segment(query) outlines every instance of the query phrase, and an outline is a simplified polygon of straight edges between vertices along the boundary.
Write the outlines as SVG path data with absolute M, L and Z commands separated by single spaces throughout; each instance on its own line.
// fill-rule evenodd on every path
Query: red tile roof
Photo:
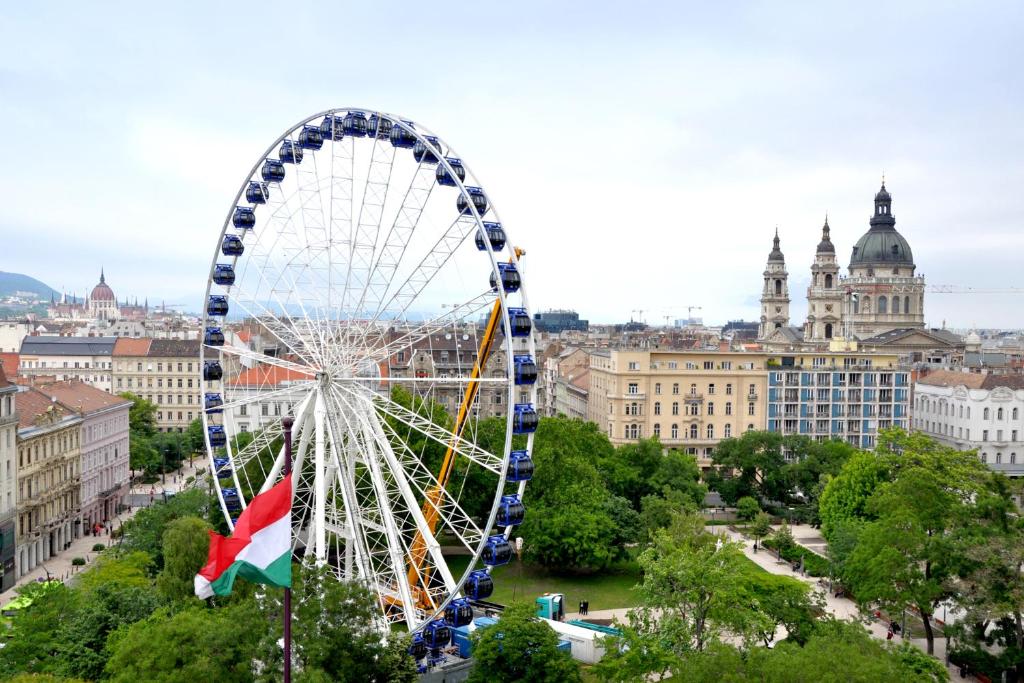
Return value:
M 78 380 L 56 382 L 38 387 L 40 392 L 54 398 L 75 411 L 86 414 L 114 406 L 120 405 L 129 406 L 131 401 L 98 389 Z
M 986 376 L 980 374 L 959 372 L 946 370 L 934 370 L 923 376 L 917 382 L 927 385 L 949 387 L 964 386 L 971 389 L 977 389 L 981 388 Z
M 72 414 L 72 410 L 49 396 L 34 388 L 30 388 L 24 391 L 20 391 L 14 396 L 19 419 L 19 428 L 27 428 L 35 426 L 39 417 L 51 411 L 62 417 L 66 415 Z
M 148 338 L 135 338 L 119 337 L 114 344 L 113 356 L 147 356 L 152 339 Z

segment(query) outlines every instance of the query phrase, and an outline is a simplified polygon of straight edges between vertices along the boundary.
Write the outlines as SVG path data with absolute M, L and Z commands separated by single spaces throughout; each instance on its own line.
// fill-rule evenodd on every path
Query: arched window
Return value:
M 710 416 L 714 415 L 714 402 L 708 402 L 707 407 L 707 414 Z
M 726 438 L 730 438 L 731 436 L 731 424 L 726 424 L 724 428 L 724 437 Z M 750 427 L 752 428 L 752 424 Z
M 966 418 L 969 419 L 971 418 L 971 409 L 969 405 L 966 409 Z
M 995 419 L 1000 420 L 1000 421 L 1004 419 L 1004 409 L 1001 407 L 997 409 L 997 418 Z
M 983 411 L 983 419 L 986 420 L 990 419 L 990 409 L 986 407 Z
M 673 402 L 672 407 L 672 415 L 679 415 L 679 403 L 677 402 Z
M 678 439 L 678 425 L 676 424 L 672 424 L 671 427 L 671 439 Z
M 696 393 L 696 385 L 695 383 L 691 383 L 690 388 L 690 395 L 695 397 Z
M 1016 464 L 1016 454 L 1015 452 L 1010 454 L 1010 458 L 1009 463 L 1012 464 Z
M 833 327 L 832 323 L 826 323 L 825 326 L 825 335 L 824 335 L 826 339 L 831 339 L 833 336 Z
M 661 413 L 661 406 L 660 402 L 655 402 L 654 405 L 654 415 L 660 415 Z
M 775 279 L 775 296 L 782 296 L 782 279 Z
M 832 288 L 833 284 L 833 278 L 832 274 L 826 274 L 825 277 L 825 288 L 830 289 Z
M 726 416 L 732 415 L 732 403 L 730 402 L 726 402 L 725 407 L 725 415 L 728 415 Z
M 655 423 L 653 426 L 653 435 L 656 437 L 660 437 L 661 433 L 660 423 Z
M 959 418 L 963 418 L 964 416 L 964 406 L 960 404 L 958 414 L 959 412 Z
M 911 300 L 909 296 L 904 296 L 904 313 L 910 314 L 911 310 Z
M 706 427 L 706 439 L 714 439 L 714 425 L 709 423 Z
M 866 314 L 871 312 L 871 296 L 865 295 L 862 302 L 862 312 Z
M 858 296 L 852 296 L 852 305 L 853 313 L 859 313 L 860 304 Z
M 983 452 L 980 455 L 980 459 L 982 463 L 987 463 L 987 453 Z
M 754 425 L 752 424 L 748 424 L 747 429 L 748 432 L 753 431 L 754 431 Z
M 900 314 L 900 299 L 898 296 L 894 296 L 892 300 L 892 314 Z
M 996 453 L 995 456 L 995 464 L 1001 464 L 1002 460 L 1002 456 L 1001 453 Z
M 1015 406 L 1012 410 L 1012 418 L 1013 420 L 1017 420 L 1019 416 L 1019 409 Z
M 887 297 L 883 295 L 879 297 L 878 304 L 878 314 L 885 314 L 888 312 L 887 307 Z

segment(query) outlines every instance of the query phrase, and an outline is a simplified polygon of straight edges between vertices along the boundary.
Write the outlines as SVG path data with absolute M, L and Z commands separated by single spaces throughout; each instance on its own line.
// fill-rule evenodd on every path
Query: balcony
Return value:
M 646 399 L 646 393 L 625 393 L 618 397 L 619 398 L 629 401 L 644 400 Z
M 703 401 L 703 394 L 688 394 L 683 396 L 684 402 L 691 403 L 697 403 Z

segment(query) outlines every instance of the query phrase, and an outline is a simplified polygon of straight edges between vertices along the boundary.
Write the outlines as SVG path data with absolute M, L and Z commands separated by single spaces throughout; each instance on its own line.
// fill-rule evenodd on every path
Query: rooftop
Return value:
M 74 416 L 73 410 L 35 388 L 29 388 L 23 391 L 19 391 L 15 396 L 16 409 L 18 413 L 20 430 L 40 426 L 40 418 L 49 415 L 53 416 L 53 422 L 57 422 L 62 418 Z
M 117 339 L 114 347 L 113 356 L 146 356 L 149 350 L 150 344 L 152 340 L 148 338 L 134 338 L 122 337 Z
M 87 414 L 119 405 L 129 406 L 132 402 L 119 396 L 95 388 L 78 380 L 51 383 L 37 388 L 40 392 L 68 407 L 82 414 Z
M 78 355 L 107 356 L 111 355 L 118 337 L 81 337 L 59 336 L 28 336 L 22 341 L 21 354 L 34 355 Z

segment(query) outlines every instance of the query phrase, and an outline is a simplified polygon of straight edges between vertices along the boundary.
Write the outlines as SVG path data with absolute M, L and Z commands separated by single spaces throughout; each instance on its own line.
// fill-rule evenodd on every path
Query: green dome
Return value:
M 886 229 L 872 228 L 858 240 L 853 249 L 850 266 L 878 264 L 914 266 L 911 248 L 905 238 L 894 229 Z

